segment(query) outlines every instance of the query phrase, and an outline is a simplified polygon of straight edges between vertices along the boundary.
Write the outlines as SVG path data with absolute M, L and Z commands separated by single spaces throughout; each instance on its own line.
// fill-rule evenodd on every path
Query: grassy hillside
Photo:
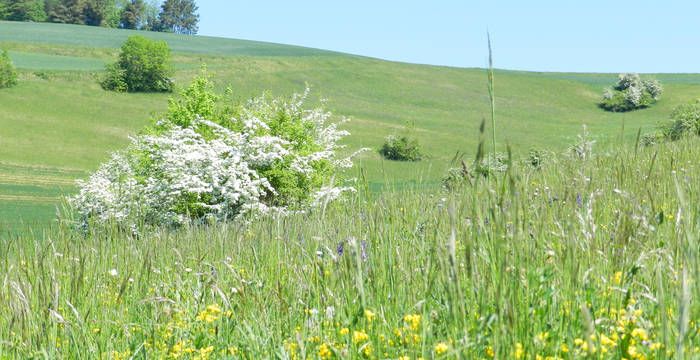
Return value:
M 6 170 L 0 176 L 0 196 L 4 196 L 0 210 L 3 220 L 15 223 L 18 215 L 31 222 L 35 219 L 45 220 L 55 212 L 52 200 L 71 188 L 69 179 L 82 176 L 97 166 L 112 151 L 124 147 L 130 134 L 136 134 L 154 114 L 167 108 L 167 94 L 116 94 L 102 91 L 97 83 L 103 75 L 102 65 L 115 59 L 122 40 L 135 33 L 167 41 L 174 52 L 175 82 L 184 86 L 198 72 L 201 63 L 206 63 L 219 90 L 230 86 L 235 96 L 244 99 L 268 89 L 280 96 L 303 90 L 305 83 L 311 84 L 317 95 L 329 98 L 328 107 L 337 114 L 353 118 L 347 127 L 353 134 L 347 141 L 350 150 L 364 146 L 378 148 L 386 135 L 405 132 L 406 123 L 411 123 L 429 158 L 418 163 L 383 162 L 375 152 L 363 154 L 357 164 L 366 169 L 371 185 L 376 188 L 386 183 L 402 184 L 416 182 L 437 183 L 457 150 L 472 154 L 478 141 L 477 130 L 480 120 L 489 114 L 485 72 L 481 69 L 468 69 L 405 64 L 305 48 L 259 42 L 66 25 L 0 22 L 0 48 L 9 48 L 11 57 L 21 72 L 19 86 L 0 90 L 0 163 Z M 615 81 L 616 74 L 569 74 L 496 71 L 496 84 L 499 148 L 509 142 L 519 154 L 535 146 L 557 151 L 565 148 L 585 124 L 598 140 L 619 136 L 624 119 L 626 138 L 631 141 L 639 128 L 648 133 L 658 122 L 665 120 L 673 107 L 700 95 L 700 75 L 656 75 L 666 88 L 659 103 L 651 108 L 626 114 L 605 113 L 596 106 L 603 88 Z M 22 183 L 3 180 L 15 173 L 22 174 Z

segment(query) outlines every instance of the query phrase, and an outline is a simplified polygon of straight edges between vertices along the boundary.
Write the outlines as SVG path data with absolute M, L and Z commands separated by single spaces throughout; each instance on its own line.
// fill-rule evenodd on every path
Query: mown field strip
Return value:
M 38 203 L 54 203 L 60 199 L 59 195 L 55 197 L 44 196 L 40 196 L 18 195 L 10 195 L 0 194 L 0 201 L 18 201 Z
M 30 175 L 20 175 L 4 174 L 0 174 L 0 184 L 17 185 L 74 185 L 74 180 L 67 178 L 45 177 L 37 177 Z

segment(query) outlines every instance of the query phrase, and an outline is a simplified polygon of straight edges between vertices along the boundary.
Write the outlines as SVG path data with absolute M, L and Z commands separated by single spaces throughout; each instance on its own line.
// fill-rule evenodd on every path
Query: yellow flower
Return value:
M 332 355 L 332 353 L 329 348 L 326 344 L 322 344 L 319 348 L 318 354 L 321 359 L 329 359 Z
M 345 335 L 349 334 L 349 329 L 347 328 L 343 328 L 339 330 L 339 334 L 341 335 Z
M 613 347 L 617 345 L 615 341 L 614 341 L 604 334 L 602 334 L 601 337 L 600 341 L 602 345 L 606 345 L 613 346 Z
M 409 326 L 412 331 L 417 331 L 419 327 L 421 320 L 421 315 L 419 314 L 410 314 L 405 316 L 403 320 L 411 325 Z
M 622 272 L 618 271 L 619 272 L 615 272 L 614 277 L 614 281 L 616 284 L 620 284 L 622 279 Z
M 222 311 L 218 304 L 214 304 L 207 306 L 207 310 L 212 313 L 221 313 Z
M 365 310 L 364 313 L 365 318 L 366 316 L 367 321 L 372 322 L 376 315 L 375 313 L 369 310 Z
M 363 330 L 359 331 L 355 330 L 353 333 L 353 339 L 355 343 L 359 343 L 368 340 L 369 338 L 368 334 Z
M 435 352 L 439 355 L 447 351 L 448 350 L 448 346 L 446 343 L 442 342 L 434 346 L 434 348 Z
M 646 331 L 646 330 L 639 328 L 634 328 L 631 334 L 634 337 L 636 337 L 642 340 L 648 340 L 648 335 Z
M 410 357 L 408 356 L 401 356 L 397 359 L 400 360 L 410 360 Z
M 524 353 L 523 349 L 523 345 L 520 343 L 516 343 L 515 347 L 515 351 L 514 355 L 516 359 L 519 359 L 523 357 Z
M 488 346 L 486 350 L 488 356 L 492 358 L 494 358 L 495 354 L 492 347 L 490 346 Z
M 368 357 L 371 355 L 372 349 L 371 345 L 370 344 L 366 344 L 363 351 L 364 355 Z

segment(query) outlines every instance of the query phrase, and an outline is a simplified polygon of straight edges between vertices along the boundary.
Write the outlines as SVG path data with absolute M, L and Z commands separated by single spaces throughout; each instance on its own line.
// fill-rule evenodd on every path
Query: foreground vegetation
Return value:
M 521 161 L 489 178 L 474 175 L 447 191 L 399 190 L 373 195 L 361 179 L 354 185 L 360 190 L 348 200 L 305 214 L 281 218 L 272 216 L 248 221 L 169 231 L 125 233 L 114 227 L 92 227 L 84 233 L 77 232 L 68 218 L 37 239 L 19 236 L 0 240 L 0 358 L 214 359 L 448 358 L 521 359 L 692 359 L 700 354 L 698 266 L 700 221 L 700 144 L 697 136 L 649 147 L 615 146 L 610 149 L 582 146 L 576 154 L 545 158 L 537 169 Z

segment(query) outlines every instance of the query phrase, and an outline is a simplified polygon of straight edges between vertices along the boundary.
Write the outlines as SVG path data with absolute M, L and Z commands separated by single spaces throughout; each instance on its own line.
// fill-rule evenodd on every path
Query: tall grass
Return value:
M 492 137 L 493 155 L 495 161 L 496 151 L 496 131 L 495 108 L 495 96 L 494 81 L 493 62 L 493 58 L 490 35 L 491 34 L 487 33 L 487 37 L 489 57 L 488 82 L 488 89 L 490 105 L 491 115 Z
M 488 182 L 477 178 L 450 193 L 439 190 L 401 190 L 370 194 L 362 190 L 344 203 L 329 204 L 325 210 L 283 218 L 269 217 L 242 224 L 234 223 L 185 228 L 175 231 L 142 229 L 140 234 L 125 233 L 116 228 L 92 228 L 86 233 L 75 232 L 64 221 L 38 239 L 15 237 L 0 240 L 0 359 L 31 358 L 102 358 L 113 359 L 188 358 L 302 359 L 309 358 L 452 358 L 667 359 L 689 359 L 698 357 L 698 234 L 700 226 L 700 142 L 695 138 L 634 151 L 620 148 L 595 149 L 592 157 L 557 156 L 539 170 L 518 163 Z

